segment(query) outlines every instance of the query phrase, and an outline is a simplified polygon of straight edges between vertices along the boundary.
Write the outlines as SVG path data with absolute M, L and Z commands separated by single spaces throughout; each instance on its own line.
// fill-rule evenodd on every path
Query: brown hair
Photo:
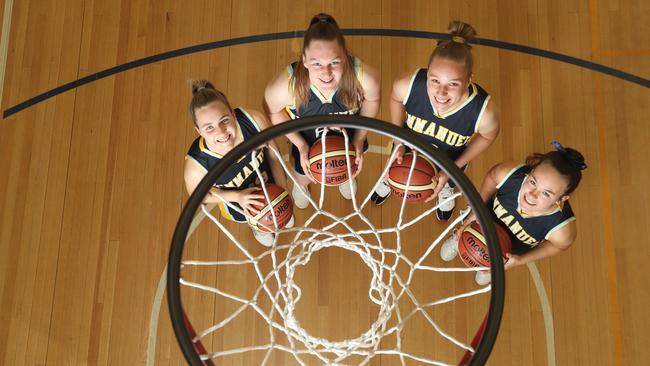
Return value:
M 318 40 L 329 41 L 336 40 L 338 44 L 344 51 L 345 60 L 342 60 L 343 69 L 343 73 L 337 93 L 339 98 L 347 107 L 351 109 L 358 106 L 363 96 L 363 90 L 355 74 L 354 67 L 351 63 L 352 58 L 345 45 L 345 41 L 342 33 L 335 20 L 331 15 L 320 13 L 312 18 L 310 25 L 304 35 L 302 52 L 301 56 L 305 56 L 305 51 L 313 40 Z M 309 100 L 310 87 L 310 83 L 308 71 L 304 65 L 301 57 L 297 63 L 296 67 L 291 77 L 290 86 L 293 90 L 295 104 L 297 109 L 307 104 Z
M 198 127 L 196 116 L 196 110 L 215 101 L 219 101 L 225 104 L 230 109 L 232 109 L 225 95 L 214 87 L 212 83 L 206 80 L 191 80 L 190 83 L 191 84 L 192 98 L 189 105 L 189 109 L 194 125 Z
M 587 168 L 585 163 L 584 156 L 578 151 L 574 149 L 566 147 L 561 147 L 561 150 L 551 151 L 544 154 L 538 153 L 533 153 L 526 158 L 526 165 L 530 171 L 544 163 L 548 164 L 554 168 L 559 174 L 568 180 L 566 191 L 561 195 L 567 195 L 573 192 L 577 187 L 581 179 L 582 175 L 581 171 Z
M 460 63 L 464 63 L 467 74 L 471 76 L 473 65 L 473 58 L 470 45 L 467 42 L 476 36 L 476 30 L 469 24 L 456 20 L 454 20 L 448 24 L 448 32 L 451 36 L 451 39 L 438 40 L 436 47 L 430 56 L 428 65 L 430 65 L 435 57 L 439 57 L 449 59 Z

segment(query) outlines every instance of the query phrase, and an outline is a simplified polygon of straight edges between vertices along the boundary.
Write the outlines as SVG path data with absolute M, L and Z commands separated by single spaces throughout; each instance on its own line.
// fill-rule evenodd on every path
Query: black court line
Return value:
M 6 109 L 3 113 L 3 119 L 8 117 L 40 102 L 75 88 L 112 75 L 138 67 L 180 56 L 214 49 L 232 46 L 267 41 L 303 37 L 305 31 L 291 31 L 242 37 L 206 43 L 170 51 L 132 61 L 95 73 L 65 84 L 45 92 Z M 470 43 L 514 51 L 546 58 L 574 65 L 625 80 L 650 89 L 650 80 L 616 69 L 600 64 L 554 52 L 517 44 L 482 38 L 474 38 Z M 357 28 L 359 29 L 342 29 L 343 34 L 350 36 L 379 36 L 402 37 L 433 39 L 450 39 L 450 35 L 445 33 L 392 29 Z

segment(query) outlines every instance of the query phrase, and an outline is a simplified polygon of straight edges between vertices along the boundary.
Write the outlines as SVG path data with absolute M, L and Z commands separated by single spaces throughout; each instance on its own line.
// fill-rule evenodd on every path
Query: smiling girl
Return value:
M 192 98 L 189 109 L 196 130 L 199 135 L 192 144 L 186 156 L 184 178 L 188 194 L 192 193 L 206 173 L 237 145 L 268 127 L 268 123 L 263 114 L 257 111 L 231 107 L 225 95 L 219 91 L 207 80 L 192 81 Z M 209 194 L 204 198 L 204 203 L 218 203 L 225 218 L 238 222 L 246 222 L 246 217 L 236 210 L 226 205 L 225 201 L 249 214 L 256 214 L 258 210 L 255 204 L 264 199 L 264 195 L 259 187 L 261 183 L 260 177 L 254 169 L 257 164 L 263 180 L 268 183 L 274 183 L 286 189 L 286 177 L 280 163 L 274 153 L 259 150 L 254 161 L 252 151 L 228 169 L 218 178 Z M 256 239 L 265 246 L 271 246 L 273 242 L 273 234 L 253 230 Z M 271 141 L 267 144 L 277 150 L 275 143 Z M 287 226 L 293 225 L 293 219 Z
M 439 41 L 431 55 L 426 69 L 419 69 L 403 76 L 394 82 L 390 104 L 391 123 L 410 129 L 441 150 L 459 167 L 463 168 L 486 149 L 495 139 L 499 132 L 499 125 L 497 108 L 486 91 L 472 80 L 473 58 L 469 42 L 477 33 L 471 25 L 458 21 L 452 21 L 447 27 L 452 39 Z M 448 184 L 448 176 L 442 171 L 433 179 L 438 183 L 430 200 L 437 195 L 439 203 L 453 195 L 453 185 Z M 384 181 L 372 195 L 372 201 L 379 205 L 390 195 L 390 189 Z M 448 200 L 437 211 L 438 220 L 448 220 L 451 216 L 455 205 L 454 200 Z M 402 147 L 396 154 L 396 160 L 401 163 L 403 151 Z
M 586 169 L 584 158 L 577 150 L 563 146 L 556 141 L 551 142 L 557 150 L 543 154 L 535 153 L 527 157 L 525 164 L 517 164 L 510 162 L 501 163 L 493 167 L 487 174 L 480 189 L 481 196 L 491 210 L 494 221 L 503 226 L 511 237 L 512 245 L 512 253 L 507 255 L 506 269 L 558 254 L 569 248 L 576 238 L 577 232 L 574 214 L 569 203 L 569 195 L 577 188 L 582 176 L 582 170 Z M 441 258 L 446 261 L 453 259 L 457 253 L 458 236 L 455 234 L 446 240 L 441 249 Z M 477 271 L 477 283 L 483 284 L 488 282 L 490 276 Z M 458 231 L 459 232 L 477 218 L 472 214 L 465 221 Z
M 272 124 L 278 124 L 308 116 L 336 114 L 360 115 L 370 117 L 375 117 L 379 109 L 380 91 L 378 74 L 374 69 L 350 54 L 346 46 L 344 37 L 333 17 L 326 14 L 319 14 L 313 17 L 303 39 L 303 50 L 299 60 L 291 64 L 269 83 L 265 91 L 265 101 Z M 305 208 L 309 202 L 305 193 L 309 194 L 307 187 L 312 180 L 307 172 L 309 148 L 319 139 L 323 131 L 317 130 L 309 130 L 287 134 L 293 145 L 291 151 L 294 162 L 294 174 L 302 189 L 294 184 L 292 192 L 295 204 L 300 208 Z M 361 170 L 363 162 L 363 153 L 367 148 L 367 131 L 346 129 L 356 152 L 355 162 L 358 168 L 352 175 L 357 176 Z M 343 197 L 350 200 L 354 192 L 348 184 L 343 184 L 338 186 Z M 355 183 L 353 179 L 352 184 L 354 189 Z

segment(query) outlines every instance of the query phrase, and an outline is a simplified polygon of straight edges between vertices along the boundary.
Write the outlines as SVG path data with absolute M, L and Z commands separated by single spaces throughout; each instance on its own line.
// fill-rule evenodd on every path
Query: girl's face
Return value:
M 220 101 L 215 101 L 195 110 L 195 114 L 198 126 L 195 127 L 199 135 L 203 137 L 207 145 L 210 150 L 222 154 L 227 153 L 235 146 L 237 137 L 236 119 L 232 110 L 227 105 Z
M 468 87 L 471 77 L 467 72 L 464 64 L 446 58 L 434 57 L 427 70 L 427 93 L 432 104 L 435 108 L 438 114 L 443 114 L 453 109 L 466 99 L 468 95 Z
M 329 41 L 317 40 L 313 40 L 305 50 L 302 59 L 304 66 L 308 71 L 311 84 L 316 86 L 322 92 L 328 93 L 336 90 L 342 77 L 345 65 L 347 60 L 343 49 L 336 40 Z
M 557 170 L 547 163 L 542 163 L 532 170 L 525 180 L 520 191 L 519 198 L 519 208 L 528 214 L 542 214 L 551 211 L 562 202 L 570 197 L 565 194 L 569 181 L 557 172 Z

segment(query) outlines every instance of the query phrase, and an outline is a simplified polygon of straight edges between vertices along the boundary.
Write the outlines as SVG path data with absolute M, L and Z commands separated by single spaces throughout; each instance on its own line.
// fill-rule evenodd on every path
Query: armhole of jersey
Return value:
M 361 60 L 359 58 L 355 57 L 354 58 L 354 67 L 356 76 L 359 81 L 359 83 L 362 83 L 363 81 L 363 64 Z
M 262 131 L 261 130 L 259 126 L 252 116 L 245 110 L 242 108 L 238 108 L 248 119 L 258 132 Z
M 407 92 L 404 97 L 402 103 L 405 106 L 410 96 L 415 79 L 420 70 L 421 69 L 417 69 L 411 78 Z
M 497 189 L 500 189 L 503 185 L 510 177 L 514 172 L 524 166 L 524 164 L 519 164 L 508 172 L 504 178 L 496 185 Z
M 474 130 L 474 133 L 477 133 L 481 124 L 485 109 L 486 109 L 491 97 L 489 94 L 484 101 L 481 109 L 477 118 Z
M 186 160 L 189 159 L 195 163 L 196 165 L 197 166 L 206 173 L 209 171 L 204 167 L 194 158 L 190 155 L 188 155 L 190 154 L 186 155 Z
M 235 221 L 234 218 L 229 211 L 227 205 L 223 202 L 219 202 L 219 204 L 218 205 L 222 216 L 230 221 Z
M 571 222 L 576 220 L 576 218 L 577 217 L 573 216 L 569 218 L 557 225 L 552 229 L 545 235 L 545 240 L 549 240 L 549 238 L 553 233 L 562 228 Z

